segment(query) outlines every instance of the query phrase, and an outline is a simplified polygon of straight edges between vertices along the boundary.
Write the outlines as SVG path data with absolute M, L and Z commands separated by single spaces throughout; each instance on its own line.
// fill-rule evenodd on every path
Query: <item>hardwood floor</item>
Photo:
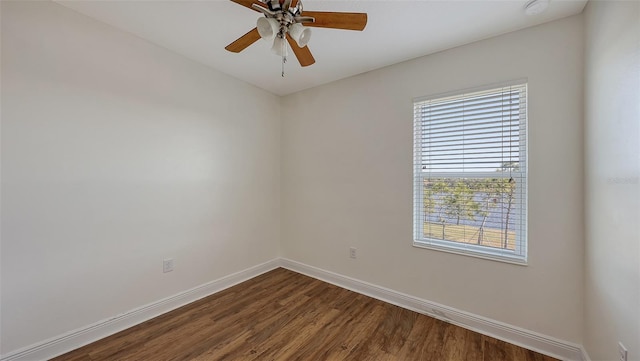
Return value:
M 306 360 L 339 360 L 362 361 L 370 360 L 495 361 L 550 361 L 555 359 L 359 294 L 291 271 L 280 268 L 86 346 L 53 359 L 57 361 L 102 360 Z

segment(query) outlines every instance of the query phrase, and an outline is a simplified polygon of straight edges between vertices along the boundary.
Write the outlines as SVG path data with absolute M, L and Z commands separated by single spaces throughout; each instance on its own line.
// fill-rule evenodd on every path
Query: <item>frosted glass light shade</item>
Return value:
M 259 34 L 264 41 L 271 42 L 275 38 L 279 30 L 280 23 L 275 19 L 262 17 L 257 19 L 257 29 Z
M 310 39 L 311 35 L 311 29 L 305 27 L 298 23 L 294 23 L 289 28 L 289 33 L 294 40 L 295 40 L 299 47 L 305 47 L 308 43 Z
M 285 39 L 278 36 L 276 36 L 273 42 L 273 45 L 271 49 L 272 52 L 279 56 L 286 56 L 287 54 L 287 47 Z

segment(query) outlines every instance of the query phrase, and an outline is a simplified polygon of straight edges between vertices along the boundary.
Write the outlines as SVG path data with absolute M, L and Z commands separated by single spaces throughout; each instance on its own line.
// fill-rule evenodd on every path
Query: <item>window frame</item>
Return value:
M 526 266 L 528 262 L 528 239 L 527 235 L 528 219 L 528 153 L 528 101 L 529 91 L 527 78 L 517 79 L 517 80 L 433 95 L 425 97 L 414 98 L 412 102 L 414 111 L 413 120 L 413 167 L 413 180 L 414 184 L 413 197 L 413 247 L 423 248 Z M 525 140 L 519 146 L 518 170 L 509 172 L 432 172 L 425 174 L 422 170 L 421 158 L 422 154 L 421 142 L 417 140 L 418 136 L 422 137 L 421 120 L 415 113 L 417 104 L 428 101 L 457 96 L 473 95 L 474 93 L 505 88 L 512 86 L 523 86 L 525 94 L 524 114 L 518 121 L 519 136 Z M 434 238 L 421 237 L 424 233 L 424 223 L 425 215 L 423 203 L 424 199 L 424 180 L 430 178 L 447 178 L 451 179 L 478 178 L 509 178 L 514 175 L 520 182 L 517 186 L 522 189 L 515 192 L 514 202 L 514 209 L 523 210 L 524 220 L 519 212 L 514 212 L 514 224 L 518 225 L 516 232 L 515 250 L 506 249 Z

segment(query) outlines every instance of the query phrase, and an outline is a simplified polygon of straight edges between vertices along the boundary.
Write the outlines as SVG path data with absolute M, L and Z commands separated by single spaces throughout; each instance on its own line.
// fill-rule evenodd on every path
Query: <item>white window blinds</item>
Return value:
M 527 83 L 519 83 L 414 101 L 414 245 L 521 263 L 526 262 L 526 165 Z

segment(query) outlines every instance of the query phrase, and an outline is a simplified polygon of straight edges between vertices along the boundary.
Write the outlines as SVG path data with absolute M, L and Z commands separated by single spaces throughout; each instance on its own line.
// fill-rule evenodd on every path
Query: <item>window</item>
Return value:
M 450 94 L 414 100 L 414 246 L 429 248 L 521 264 L 526 264 L 527 250 L 527 165 L 526 161 L 527 97 L 527 82 L 519 82 L 468 91 L 461 94 Z

